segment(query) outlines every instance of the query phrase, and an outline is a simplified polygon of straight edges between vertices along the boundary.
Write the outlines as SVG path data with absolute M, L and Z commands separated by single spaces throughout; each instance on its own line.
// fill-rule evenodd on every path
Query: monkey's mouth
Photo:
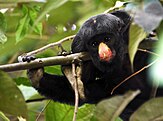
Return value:
M 112 49 L 108 47 L 105 43 L 101 42 L 99 45 L 98 52 L 100 61 L 107 62 L 111 62 L 113 58 L 114 58 L 116 54 L 115 50 Z

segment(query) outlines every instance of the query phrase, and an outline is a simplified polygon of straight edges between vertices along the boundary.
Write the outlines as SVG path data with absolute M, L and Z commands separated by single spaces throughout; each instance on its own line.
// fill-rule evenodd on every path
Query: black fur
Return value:
M 82 26 L 79 31 L 76 35 L 72 44 L 72 52 L 75 53 L 79 52 L 86 51 L 90 53 L 92 59 L 91 61 L 83 62 L 84 69 L 82 73 L 82 79 L 84 86 L 84 90 L 86 98 L 85 100 L 80 99 L 80 105 L 87 103 L 98 103 L 100 100 L 111 97 L 111 90 L 124 79 L 129 76 L 132 72 L 131 71 L 131 67 L 127 51 L 128 36 L 128 32 L 131 18 L 126 12 L 122 11 L 117 11 L 110 13 L 106 14 L 102 14 L 92 17 L 85 22 Z M 37 70 L 39 69 L 33 69 L 29 71 L 28 76 L 30 77 L 31 81 L 34 85 L 33 85 L 38 91 L 40 93 L 45 96 L 54 100 L 54 101 L 58 101 L 63 103 L 74 104 L 74 91 L 70 84 L 65 76 L 52 75 L 45 73 L 41 70 L 42 75 L 41 79 L 32 79 L 34 73 L 38 73 Z M 146 82 L 146 72 L 143 72 L 129 80 L 124 84 L 119 87 L 113 94 L 124 94 L 126 91 L 140 89 L 141 93 L 128 107 L 130 113 L 136 109 L 140 105 L 145 101 L 149 99 L 150 95 L 151 88 L 149 86 Z M 115 57 L 109 62 L 104 62 L 100 61 L 98 54 L 98 47 L 94 44 L 98 44 L 103 41 L 110 47 L 112 51 L 115 51 Z M 137 53 L 135 61 L 135 70 L 142 68 L 146 63 L 148 55 L 141 53 Z M 106 37 L 111 39 L 108 41 L 104 41 Z M 126 114 L 127 110 L 122 114 Z M 124 118 L 124 115 L 121 116 Z

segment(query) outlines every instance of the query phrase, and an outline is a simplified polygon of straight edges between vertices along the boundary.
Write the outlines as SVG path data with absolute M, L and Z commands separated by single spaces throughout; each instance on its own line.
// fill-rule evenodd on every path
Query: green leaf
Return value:
M 138 47 L 140 43 L 146 36 L 146 32 L 140 27 L 134 23 L 132 23 L 130 27 L 129 36 L 129 55 L 132 66 L 133 66 L 133 63 L 135 55 L 137 51 Z
M 7 40 L 7 38 L 5 34 L 3 33 L 6 31 L 7 27 L 7 23 L 5 18 L 3 14 L 0 12 L 0 43 L 4 44 Z
M 53 66 L 44 67 L 45 71 L 46 72 L 51 74 L 62 75 L 63 75 L 61 70 L 61 66 L 59 65 L 55 66 L 57 65 Z
M 7 38 L 5 34 L 3 34 L 5 33 L 0 30 L 0 43 L 5 44 L 3 43 L 7 42 Z
M 27 6 L 25 5 L 23 5 L 22 9 L 23 15 L 24 15 L 28 14 L 28 10 L 29 11 Z
M 46 121 L 72 121 L 73 117 L 74 110 L 74 106 L 67 105 L 65 104 L 61 104 L 56 102 L 52 102 L 51 100 L 51 102 L 48 106 L 46 110 Z M 95 106 L 93 105 L 84 105 L 80 107 L 79 106 L 77 117 L 77 121 L 89 121 L 91 118 L 94 112 Z
M 10 121 L 4 114 L 4 113 L 0 111 L 0 121 Z
M 5 18 L 3 14 L 0 12 L 0 30 L 4 32 L 5 30 L 6 32 L 7 27 L 7 23 Z
M 77 117 L 77 121 L 89 121 L 93 118 L 92 117 L 94 114 L 96 108 L 95 105 L 91 104 L 92 105 L 86 104 L 84 105 L 80 107 L 79 106 Z
M 27 109 L 26 104 L 24 98 L 22 94 L 12 79 L 5 73 L 1 71 L 0 72 L 0 110 L 4 112 L 5 113 L 10 114 L 16 116 L 21 116 L 25 118 L 27 118 Z
M 107 10 L 106 12 L 105 10 L 105 13 L 112 12 L 114 10 L 119 9 L 124 7 L 124 6 L 127 2 L 116 1 L 115 5 Z
M 17 43 L 23 39 L 27 33 L 28 32 L 30 19 L 28 13 L 28 8 L 24 6 L 23 7 L 23 13 L 24 15 L 22 19 L 20 20 L 16 30 L 16 43 Z
M 145 103 L 140 107 L 139 107 L 137 111 L 134 112 L 130 118 L 130 121 L 162 121 L 163 119 L 163 98 L 154 98 Z
M 42 0 L 0 0 L 0 2 L 4 3 L 2 4 L 6 3 L 10 4 L 11 3 L 22 3 L 27 2 L 25 3 L 34 2 L 45 2 Z
M 50 11 L 55 9 L 61 6 L 67 2 L 69 0 L 48 0 L 47 2 L 42 9 L 42 10 L 39 15 L 35 21 L 35 23 L 34 23 L 32 28 L 34 29 L 37 24 L 38 24 L 41 19 L 42 21 L 42 18 L 44 18 L 46 14 L 50 12 Z
M 97 106 L 96 113 L 95 115 L 98 120 L 99 121 L 113 121 L 117 120 L 117 119 L 122 112 L 125 108 L 130 102 L 131 101 L 141 92 L 138 90 L 136 91 L 130 91 L 125 94 L 126 95 L 119 96 L 115 96 L 109 99 L 104 100 L 100 102 Z
M 18 77 L 20 78 L 15 78 L 14 81 L 15 81 L 17 85 L 21 85 L 21 84 L 25 86 L 31 86 L 31 84 L 29 80 L 30 79 L 28 79 L 24 77 Z
M 119 117 L 117 118 L 116 119 L 115 121 L 124 121 Z
M 34 23 L 38 15 L 39 11 L 38 8 L 39 10 L 38 6 L 34 6 L 34 7 L 29 9 L 30 25 L 33 26 Z M 42 35 L 42 31 L 43 27 L 42 26 L 42 22 L 38 22 L 36 26 L 34 28 L 34 32 L 38 33 L 38 34 Z

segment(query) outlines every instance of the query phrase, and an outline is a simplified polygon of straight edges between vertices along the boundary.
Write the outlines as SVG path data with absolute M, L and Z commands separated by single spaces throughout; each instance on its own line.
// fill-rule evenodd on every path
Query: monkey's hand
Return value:
M 33 56 L 19 56 L 18 59 L 19 62 L 28 62 L 32 61 L 36 59 L 36 57 L 32 55 Z
M 43 76 L 44 72 L 44 68 L 31 68 L 33 69 L 28 69 L 27 72 L 27 76 L 31 82 L 32 86 L 36 88 L 40 87 L 39 86 L 39 82 Z M 19 56 L 18 59 L 19 62 L 30 62 L 36 59 L 36 57 L 34 56 Z
M 40 80 L 42 79 L 44 73 L 44 69 L 42 68 L 36 68 L 32 69 L 28 69 L 27 71 L 27 75 L 29 79 L 30 80 L 33 87 L 37 88 L 41 85 L 38 84 L 40 84 Z

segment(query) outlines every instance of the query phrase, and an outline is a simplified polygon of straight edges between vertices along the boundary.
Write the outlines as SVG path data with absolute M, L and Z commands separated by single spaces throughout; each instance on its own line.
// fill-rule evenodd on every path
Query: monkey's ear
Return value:
M 122 30 L 120 31 L 126 32 L 124 31 L 128 30 L 129 27 L 131 22 L 131 17 L 128 13 L 123 10 L 118 10 L 110 13 L 110 14 L 114 15 L 122 20 L 124 24 L 122 27 Z

